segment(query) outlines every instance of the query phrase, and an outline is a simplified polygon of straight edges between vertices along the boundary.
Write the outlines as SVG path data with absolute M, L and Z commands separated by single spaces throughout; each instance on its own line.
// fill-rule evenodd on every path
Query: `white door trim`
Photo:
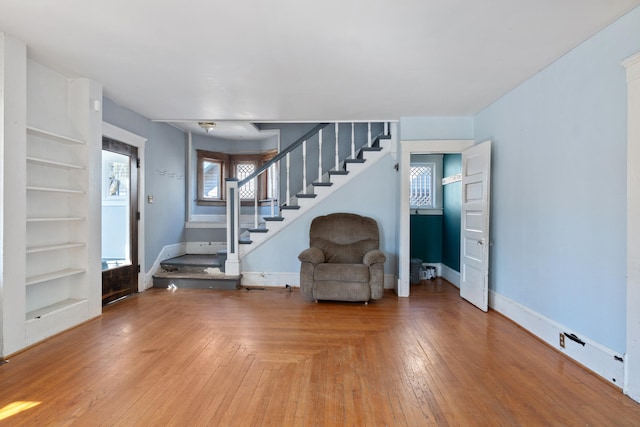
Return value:
M 640 163 L 640 112 L 640 52 L 625 60 L 622 64 L 626 69 L 627 77 L 628 102 L 627 121 L 628 130 L 627 153 L 627 286 L 626 353 L 624 360 L 625 370 L 623 392 L 635 400 L 640 402 L 640 313 L 638 309 L 640 303 L 640 171 L 638 167 Z
M 136 147 L 138 150 L 138 157 L 141 165 L 138 171 L 138 209 L 140 213 L 140 219 L 138 223 L 138 260 L 141 266 L 141 272 L 138 276 L 138 291 L 141 292 L 147 288 L 145 281 L 144 267 L 145 261 L 145 231 L 144 216 L 145 200 L 145 196 L 144 149 L 147 139 L 106 122 L 103 122 L 102 135 L 111 139 Z
M 397 295 L 401 297 L 408 297 L 410 292 L 410 204 L 409 180 L 410 160 L 411 154 L 441 154 L 460 153 L 475 144 L 475 140 L 413 140 L 413 141 L 400 141 L 400 163 L 399 167 L 400 177 L 400 192 L 399 215 L 400 222 L 399 239 L 399 263 L 398 267 L 399 273 L 399 277 L 396 289 Z

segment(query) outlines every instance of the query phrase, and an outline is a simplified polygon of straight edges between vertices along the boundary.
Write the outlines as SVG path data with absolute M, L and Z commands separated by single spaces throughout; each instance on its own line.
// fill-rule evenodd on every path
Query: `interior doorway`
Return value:
M 400 168 L 401 176 L 400 207 L 399 260 L 399 277 L 396 291 L 399 297 L 408 297 L 410 293 L 411 226 L 410 187 L 410 176 L 411 154 L 435 155 L 446 154 L 459 154 L 474 145 L 475 141 L 471 140 L 419 140 L 415 141 L 402 141 L 401 148 Z M 447 280 L 459 283 L 459 280 L 453 280 L 450 278 Z
M 101 176 L 102 190 L 102 303 L 106 304 L 138 291 L 138 275 L 140 269 L 138 259 L 138 151 L 135 147 L 103 136 L 102 151 L 102 172 Z

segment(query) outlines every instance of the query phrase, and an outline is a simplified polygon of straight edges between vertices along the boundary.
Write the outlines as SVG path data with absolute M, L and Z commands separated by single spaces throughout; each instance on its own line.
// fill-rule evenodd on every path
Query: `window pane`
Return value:
M 238 163 L 236 167 L 236 177 L 240 180 L 244 179 L 250 175 L 255 171 L 255 164 L 251 163 Z M 253 179 L 239 189 L 239 195 L 240 199 L 253 199 L 255 196 L 255 191 L 256 179 Z
M 220 167 L 220 163 L 204 159 L 203 162 L 203 197 L 211 199 L 220 199 L 221 196 L 220 191 L 220 178 L 221 174 Z
M 130 231 L 130 204 L 129 191 L 130 157 L 125 155 L 105 150 L 102 150 L 102 169 L 103 181 L 102 204 L 102 269 L 105 270 L 131 264 Z
M 432 180 L 433 170 L 433 165 L 418 165 L 410 167 L 410 205 L 416 207 L 433 207 L 433 202 L 432 194 L 433 186 Z

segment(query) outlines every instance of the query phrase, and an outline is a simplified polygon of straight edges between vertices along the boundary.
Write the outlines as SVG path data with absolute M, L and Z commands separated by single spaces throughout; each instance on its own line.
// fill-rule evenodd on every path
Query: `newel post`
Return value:
M 226 202 L 227 251 L 227 259 L 225 265 L 225 274 L 230 275 L 240 275 L 239 245 L 239 232 L 240 200 L 238 190 L 238 178 L 226 178 Z

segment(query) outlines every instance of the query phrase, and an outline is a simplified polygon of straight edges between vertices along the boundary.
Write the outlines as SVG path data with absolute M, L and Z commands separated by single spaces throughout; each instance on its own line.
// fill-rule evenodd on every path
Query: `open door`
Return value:
M 489 257 L 489 227 L 491 140 L 475 145 L 462 152 L 462 197 L 461 220 L 461 269 L 460 296 L 484 311 L 488 311 L 488 279 Z
M 138 262 L 138 190 L 137 183 L 138 173 L 137 148 L 103 136 L 102 165 L 102 300 L 104 305 L 123 297 L 137 292 L 139 267 Z

